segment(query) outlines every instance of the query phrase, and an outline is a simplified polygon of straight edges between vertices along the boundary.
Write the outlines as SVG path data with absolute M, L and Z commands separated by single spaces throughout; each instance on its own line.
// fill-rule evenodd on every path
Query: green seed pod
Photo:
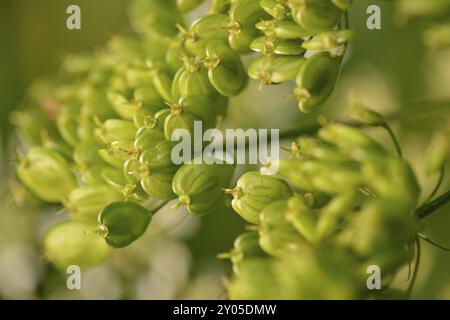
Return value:
M 69 265 L 76 265 L 83 269 L 91 267 L 105 261 L 111 250 L 97 234 L 87 234 L 91 227 L 75 222 L 65 222 L 51 227 L 46 233 L 43 242 L 44 249 L 46 258 L 59 269 L 65 271 Z
M 77 119 L 77 115 L 74 115 L 68 107 L 65 107 L 60 109 L 56 122 L 58 130 L 62 137 L 70 146 L 75 147 L 79 144 L 78 127 Z
M 29 189 L 39 198 L 44 201 L 54 203 L 59 203 L 69 195 L 71 191 L 78 187 L 76 178 L 69 164 L 60 154 L 55 151 L 39 147 L 33 147 L 23 159 L 22 158 L 16 172 L 18 177 L 23 184 Z
M 155 88 L 158 92 L 161 97 L 167 102 L 172 103 L 174 102 L 174 99 L 171 94 L 172 79 L 171 78 L 168 74 L 157 69 L 153 70 L 151 70 L 151 76 L 152 82 Z
M 284 21 L 270 20 L 262 20 L 255 25 L 257 29 L 264 33 L 265 36 L 270 37 L 274 37 L 287 40 L 296 39 L 300 39 L 306 36 L 312 35 L 312 33 L 304 29 L 297 24 L 292 21 L 288 20 Z
M 145 173 L 141 179 L 141 185 L 144 191 L 149 195 L 154 198 L 161 200 L 171 200 L 177 197 L 176 196 L 172 189 L 172 182 L 174 178 L 175 173 L 171 172 L 148 172 L 150 173 Z
M 217 118 L 214 107 L 209 99 L 203 96 L 187 96 L 180 99 L 178 104 L 171 106 L 170 113 L 165 120 L 164 127 L 164 133 L 167 140 L 171 140 L 172 133 L 178 129 L 187 129 L 193 138 L 193 131 L 194 121 L 202 121 L 203 129 L 215 127 Z
M 350 40 L 355 34 L 355 30 L 336 30 L 334 31 L 326 32 L 315 35 L 314 37 L 306 41 L 302 45 L 302 47 L 308 50 L 317 51 L 325 51 L 329 52 L 333 56 L 338 56 L 342 54 L 343 50 L 342 46 Z
M 231 300 L 251 299 L 257 300 L 278 299 L 280 298 L 279 294 L 281 289 L 278 285 L 277 280 L 277 274 L 275 268 L 275 262 L 273 259 L 261 258 L 253 258 L 243 261 L 242 265 L 241 265 L 239 274 L 233 277 L 230 283 L 227 284 L 227 289 L 228 295 Z
M 434 174 L 440 171 L 445 165 L 449 158 L 450 154 L 450 124 L 449 126 L 438 131 L 434 134 L 428 149 L 427 156 L 426 169 L 428 174 Z
M 353 0 L 331 0 L 332 3 L 339 8 L 344 11 L 349 9 L 353 2 Z
M 307 136 L 303 136 L 298 139 L 295 145 L 299 152 L 299 158 L 312 158 L 320 160 L 326 160 L 340 162 L 350 161 L 349 157 L 343 154 L 333 146 L 324 142 L 324 141 L 316 138 L 312 138 Z
M 231 5 L 232 0 L 213 0 L 212 3 L 210 10 L 210 13 L 227 13 Z
M 357 161 L 361 161 L 373 159 L 380 159 L 381 162 L 384 159 L 389 158 L 389 154 L 385 148 L 373 139 L 356 128 L 340 124 L 332 124 L 330 123 L 319 130 L 319 134 L 320 138 L 332 144 L 336 145 L 339 150 L 346 155 Z
M 275 19 L 278 20 L 282 20 L 288 17 L 289 9 L 282 4 L 275 0 L 260 0 L 259 3 L 262 9 Z
M 287 200 L 281 200 L 272 203 L 262 210 L 260 216 L 259 235 L 260 237 L 259 242 L 264 251 L 273 256 L 278 256 L 283 253 L 287 249 L 291 249 L 296 247 L 298 243 L 302 243 L 303 239 L 286 218 L 288 210 Z
M 343 13 L 344 12 L 340 9 L 329 0 L 288 0 L 288 5 L 292 10 L 292 19 L 303 28 L 311 32 L 322 32 L 332 30 L 336 25 L 340 19 Z
M 122 168 L 125 161 L 129 158 L 137 157 L 138 151 L 133 148 L 133 142 L 122 142 L 116 141 L 108 145 L 108 148 L 98 150 L 98 153 L 103 160 L 110 165 L 116 168 Z
M 184 23 L 182 15 L 177 8 L 176 1 L 174 0 L 165 1 L 161 0 L 150 1 L 146 0 L 138 0 L 133 2 L 130 11 L 130 20 L 134 29 L 139 33 L 143 33 L 152 35 L 156 35 L 160 37 L 172 37 L 176 35 L 178 31 L 176 25 L 183 25 Z
M 225 191 L 233 195 L 232 208 L 247 221 L 254 224 L 258 224 L 261 211 L 269 204 L 278 200 L 288 199 L 292 195 L 292 191 L 288 184 L 282 179 L 272 176 L 261 175 L 260 173 L 255 171 L 256 172 L 248 172 L 240 177 L 235 188 L 230 190 Z
M 127 246 L 142 236 L 145 232 L 151 220 L 151 212 L 147 209 L 134 202 L 129 202 L 125 203 L 121 202 L 116 202 L 109 205 L 102 210 L 98 217 L 99 224 L 96 231 L 105 239 L 106 243 L 115 248 L 122 248 Z
M 228 165 L 210 164 L 195 164 L 195 158 L 193 163 L 184 164 L 176 173 L 174 177 L 172 186 L 174 191 L 178 196 L 178 206 L 186 206 L 187 210 L 193 214 L 198 215 L 202 215 L 207 214 L 214 210 L 224 200 L 224 195 L 223 188 L 227 187 L 233 174 L 234 166 Z
M 242 62 L 239 56 L 225 44 L 210 43 L 206 49 L 206 58 L 204 64 L 208 71 L 208 78 L 213 87 L 222 95 L 231 97 L 237 95 L 245 88 L 247 81 L 247 76 Z
M 162 130 L 158 128 L 150 128 L 152 129 L 141 128 L 136 135 L 136 138 L 134 142 L 134 149 L 138 150 L 141 154 L 144 151 L 148 149 L 154 148 L 157 144 L 163 141 L 164 141 L 164 134 Z
M 303 199 L 297 196 L 294 196 L 289 199 L 286 204 L 285 219 L 292 224 L 292 225 L 304 239 L 311 243 L 315 243 L 317 240 L 317 233 L 316 228 L 318 216 L 316 211 L 308 207 Z
M 252 61 L 248 68 L 248 75 L 253 79 L 260 80 L 262 84 L 273 84 L 285 82 L 295 78 L 300 68 L 305 64 L 305 60 L 301 57 L 295 56 L 274 56 L 260 56 Z
M 171 157 L 171 153 L 173 148 L 176 143 L 170 141 L 164 140 L 155 145 L 151 148 L 144 150 L 140 157 L 139 161 L 144 165 L 148 167 L 150 171 L 156 170 L 159 172 L 173 172 L 177 170 L 177 167 L 173 163 Z
M 357 198 L 354 192 L 348 192 L 339 195 L 332 199 L 321 211 L 319 220 L 317 224 L 317 235 L 319 239 L 325 239 L 337 232 L 342 223 L 342 220 L 352 212 L 355 206 Z
M 351 161 L 347 162 L 333 162 L 326 160 L 284 160 L 280 162 L 280 174 L 285 178 L 293 185 L 301 190 L 331 194 L 336 194 L 346 190 L 351 190 L 363 185 L 363 177 L 360 171 L 361 169 L 359 164 Z
M 108 98 L 110 102 L 113 106 L 115 110 L 119 115 L 121 117 L 126 120 L 132 120 L 135 113 L 142 107 L 142 103 L 135 101 L 128 101 L 126 97 L 121 94 L 114 92 L 109 92 L 108 94 Z
M 367 125 L 374 126 L 384 126 L 387 124 L 386 123 L 382 115 L 377 112 L 374 111 L 365 107 L 358 102 L 356 102 L 352 104 L 350 112 L 350 116 L 357 121 Z
M 178 38 L 170 44 L 165 57 L 165 61 L 167 65 L 170 70 L 171 74 L 175 74 L 183 65 L 183 63 L 179 57 L 184 56 L 188 54 L 186 50 L 183 45 L 183 41 Z
M 327 53 L 317 53 L 304 62 L 300 67 L 296 80 L 296 87 L 294 90 L 294 95 L 299 101 L 298 105 L 300 110 L 304 112 L 309 112 L 322 103 L 330 96 L 333 90 L 340 72 L 340 68 L 342 60 L 339 58 L 333 58 Z
M 286 40 L 277 38 L 265 37 L 258 37 L 251 43 L 250 47 L 253 51 L 262 53 L 265 55 L 270 55 L 274 54 L 283 55 L 299 55 L 304 53 L 306 51 L 301 46 L 302 40 Z
M 151 86 L 145 85 L 147 86 L 141 86 L 135 89 L 133 94 L 135 103 L 136 102 L 143 105 L 139 110 L 146 110 L 149 112 L 155 113 L 160 110 L 164 107 L 163 101 L 160 96 L 157 90 Z
M 183 13 L 189 12 L 197 7 L 202 3 L 203 3 L 203 0 L 177 0 L 176 2 L 178 10 Z
M 209 39 L 220 38 L 226 39 L 228 35 L 227 27 L 229 23 L 229 17 L 224 14 L 208 14 L 193 22 L 188 33 L 191 33 L 191 36 L 197 38 L 205 38 Z
M 98 126 L 95 130 L 95 134 L 99 141 L 105 144 L 111 143 L 115 141 L 133 141 L 137 130 L 133 122 L 125 120 L 113 119 L 109 119 L 102 123 L 98 123 Z
M 72 191 L 69 196 L 66 205 L 73 220 L 78 222 L 90 224 L 96 224 L 98 215 L 103 208 L 112 202 L 123 200 L 123 195 L 108 185 L 91 185 L 89 186 L 82 186 Z
M 178 82 L 178 91 L 174 90 L 178 93 L 180 97 L 195 96 L 204 96 L 208 98 L 213 98 L 218 94 L 212 86 L 208 78 L 208 73 L 206 69 L 201 65 L 199 61 L 188 59 L 185 63 L 185 70 L 179 75 Z
M 230 258 L 233 265 L 233 271 L 235 274 L 239 274 L 241 265 L 243 262 L 249 259 L 261 257 L 266 257 L 267 255 L 259 245 L 259 236 L 257 232 L 247 232 L 240 235 L 234 242 L 234 246 L 232 250 L 228 253 L 222 254 L 218 256 L 221 257 Z
M 124 170 L 126 169 L 121 170 L 113 168 L 105 168 L 101 170 L 103 178 L 106 183 L 117 191 L 123 196 L 121 200 L 125 200 L 126 203 L 130 199 L 138 201 L 142 201 L 147 200 L 148 196 L 145 192 L 140 186 L 140 180 L 130 182 L 125 175 Z M 124 165 L 124 169 L 127 162 L 130 161 L 138 161 L 134 159 L 129 159 Z
M 230 32 L 228 40 L 230 47 L 237 52 L 242 54 L 251 52 L 250 47 L 249 49 L 250 44 L 258 34 L 258 30 L 255 28 L 255 24 L 262 19 L 268 17 L 267 13 L 259 6 L 259 0 L 241 0 L 243 1 L 238 1 L 232 4 L 229 14 L 230 16 L 230 22 L 228 26 L 229 32 Z

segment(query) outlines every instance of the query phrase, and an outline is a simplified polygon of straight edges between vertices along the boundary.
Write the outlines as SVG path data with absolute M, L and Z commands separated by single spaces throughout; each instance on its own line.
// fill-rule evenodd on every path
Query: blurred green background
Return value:
M 10 193 L 15 143 L 13 127 L 9 123 L 9 115 L 20 103 L 27 88 L 34 79 L 58 72 L 58 67 L 65 54 L 96 50 L 114 34 L 131 32 L 127 20 L 127 6 L 130 0 L 39 0 L 1 0 L 0 5 L 0 104 L 1 142 L 0 157 L 0 297 L 9 299 L 90 298 L 110 299 L 129 298 L 145 299 L 158 298 L 224 298 L 223 279 L 230 271 L 228 262 L 216 260 L 216 254 L 230 250 L 233 241 L 245 228 L 244 223 L 231 209 L 225 208 L 201 219 L 185 218 L 183 213 L 164 210 L 142 240 L 129 248 L 114 253 L 107 264 L 87 272 L 83 279 L 83 290 L 70 292 L 65 285 L 65 276 L 52 268 L 41 255 L 40 246 L 43 231 L 51 224 L 65 217 L 55 213 L 59 208 L 44 208 L 28 201 L 26 206 L 16 206 L 21 199 L 20 191 Z M 357 0 L 350 10 L 350 26 L 359 30 L 359 34 L 351 44 L 342 75 L 335 92 L 320 112 L 330 118 L 345 118 L 349 92 L 353 92 L 370 107 L 384 113 L 395 111 L 413 101 L 450 99 L 450 53 L 429 53 L 421 44 L 421 21 L 405 24 L 394 13 L 392 3 L 379 1 L 382 8 L 382 30 L 369 31 L 366 27 L 366 8 L 375 1 Z M 294 102 L 285 98 L 292 91 L 290 86 L 266 87 L 258 91 L 258 83 L 251 82 L 247 91 L 231 101 L 230 114 L 222 127 L 256 127 L 290 129 L 309 124 L 318 114 L 305 116 L 298 112 Z M 393 124 L 402 144 L 406 157 L 412 162 L 423 189 L 424 198 L 432 188 L 437 177 L 425 177 L 423 170 L 423 158 L 431 133 L 446 117 L 428 112 L 427 116 Z M 450 254 L 425 244 L 418 281 L 412 298 L 450 299 Z M 440 243 L 450 245 L 450 207 L 446 206 L 426 221 L 425 233 Z M 71 3 L 81 6 L 82 30 L 68 31 L 65 26 L 66 9 Z M 405 287 L 406 270 L 397 276 L 396 286 Z M 384 134 L 374 130 L 374 134 L 390 148 L 391 144 Z M 448 177 L 440 190 L 447 190 L 450 184 Z M 169 232 L 158 232 L 158 225 Z

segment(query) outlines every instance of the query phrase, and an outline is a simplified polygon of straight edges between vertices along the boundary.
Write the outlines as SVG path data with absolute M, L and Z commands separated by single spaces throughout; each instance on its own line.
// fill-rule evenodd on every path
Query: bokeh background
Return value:
M 245 229 L 245 223 L 230 209 L 225 206 L 213 214 L 199 219 L 187 216 L 185 212 L 166 209 L 158 213 L 144 237 L 128 248 L 115 251 L 105 264 L 83 273 L 82 290 L 68 290 L 65 283 L 66 275 L 56 270 L 45 261 L 40 248 L 43 233 L 50 225 L 67 217 L 58 207 L 43 207 L 14 182 L 15 135 L 9 116 L 20 104 L 26 90 L 35 79 L 56 73 L 65 54 L 96 50 L 114 34 L 130 32 L 127 16 L 127 6 L 131 0 L 1 0 L 0 5 L 0 291 L 0 299 L 167 299 L 181 298 L 204 299 L 224 299 L 223 281 L 230 272 L 229 262 L 216 259 L 218 253 L 228 251 L 237 235 Z M 414 104 L 421 107 L 420 101 L 450 100 L 450 52 L 431 52 L 422 45 L 422 21 L 407 21 L 396 15 L 392 3 L 378 0 L 382 13 L 382 29 L 371 31 L 366 28 L 366 8 L 377 1 L 357 0 L 350 10 L 350 26 L 360 31 L 350 46 L 343 72 L 335 92 L 319 113 L 331 118 L 346 118 L 349 93 L 354 93 L 368 106 L 382 113 L 394 112 Z M 222 127 L 293 129 L 307 125 L 316 119 L 319 114 L 307 115 L 299 114 L 294 101 L 289 99 L 291 86 L 266 87 L 258 92 L 258 82 L 251 82 L 247 90 L 231 101 L 229 115 Z M 424 157 L 431 134 L 450 113 L 440 110 L 393 123 L 407 158 L 411 161 L 422 186 L 424 199 L 434 185 L 436 177 L 427 177 L 424 172 Z M 413 298 L 436 299 L 450 299 L 450 254 L 424 243 L 424 250 Z M 450 207 L 446 206 L 427 219 L 424 233 L 441 243 L 450 247 Z M 65 26 L 66 8 L 71 4 L 80 5 L 82 13 L 82 30 L 68 31 Z M 406 287 L 407 268 L 396 277 L 395 286 Z M 383 132 L 373 130 L 373 134 L 390 148 L 391 144 Z M 449 189 L 450 184 L 448 176 L 440 191 Z

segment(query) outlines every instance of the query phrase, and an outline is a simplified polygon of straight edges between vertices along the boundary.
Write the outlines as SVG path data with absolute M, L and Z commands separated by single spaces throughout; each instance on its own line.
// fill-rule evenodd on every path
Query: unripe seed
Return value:
M 151 212 L 145 208 L 134 202 L 129 202 L 125 203 L 121 202 L 116 202 L 110 204 L 102 210 L 98 217 L 99 224 L 96 231 L 105 239 L 106 243 L 115 248 L 121 248 L 129 245 L 142 236 L 151 220 Z
M 188 211 L 196 215 L 203 215 L 209 213 L 213 210 L 223 201 L 224 197 L 223 188 L 227 187 L 234 171 L 234 166 L 214 164 L 210 165 L 206 164 L 199 164 L 189 163 L 183 165 L 176 173 L 173 182 L 173 190 L 179 197 L 178 205 L 186 206 Z
M 287 202 L 286 200 L 281 200 L 272 203 L 262 210 L 260 216 L 259 235 L 260 237 L 259 242 L 264 251 L 274 256 L 277 256 L 283 253 L 286 249 L 290 248 L 291 249 L 296 247 L 298 243 L 302 243 L 303 239 L 286 218 L 286 214 L 289 212 Z
M 177 0 L 176 2 L 178 10 L 183 13 L 189 12 L 197 7 L 202 3 L 203 3 L 203 0 Z
M 68 196 L 72 190 L 78 187 L 77 180 L 68 163 L 60 154 L 55 151 L 39 147 L 33 147 L 21 161 L 17 169 L 17 175 L 21 182 L 35 194 L 39 198 L 44 201 L 54 203 L 60 202 Z
M 331 30 L 338 22 L 344 12 L 336 6 L 329 0 L 288 0 L 288 5 L 292 10 L 292 19 L 303 28 L 311 32 L 321 32 Z
M 354 35 L 356 31 L 350 30 L 336 30 L 333 31 L 322 33 L 316 35 L 312 38 L 302 44 L 302 47 L 308 50 L 315 51 L 325 51 L 329 52 L 333 56 L 337 56 L 341 55 L 343 51 L 342 46 L 350 40 Z
M 290 222 L 295 229 L 301 234 L 304 239 L 311 243 L 315 243 L 317 240 L 317 233 L 316 229 L 318 217 L 318 215 L 316 211 L 308 207 L 303 199 L 297 196 L 293 196 L 287 201 L 287 205 L 285 215 L 286 220 Z
M 46 258 L 59 269 L 65 271 L 69 265 L 76 265 L 83 269 L 91 267 L 104 261 L 110 253 L 110 249 L 98 235 L 91 233 L 87 233 L 91 227 L 75 222 L 65 222 L 52 227 L 46 232 L 43 244 Z
M 257 58 L 252 61 L 248 68 L 248 74 L 252 79 L 260 80 L 262 84 L 275 84 L 285 82 L 295 78 L 303 64 L 304 65 L 305 61 L 302 57 L 292 56 L 274 56 L 262 56 Z
M 232 208 L 248 222 L 255 224 L 259 224 L 259 215 L 264 208 L 269 204 L 278 200 L 288 199 L 292 195 L 292 191 L 288 184 L 283 180 L 277 177 L 261 175 L 259 172 L 248 172 L 240 177 L 235 188 L 230 190 L 225 191 L 233 195 Z
M 277 38 L 265 37 L 256 38 L 251 44 L 250 47 L 253 51 L 264 53 L 262 54 L 267 55 L 275 54 L 282 55 L 298 55 L 303 54 L 306 50 L 301 47 L 302 41 L 300 40 L 285 40 Z
M 272 37 L 276 37 L 282 39 L 288 40 L 295 39 L 302 39 L 303 37 L 312 35 L 312 33 L 304 29 L 300 26 L 294 22 L 288 20 L 284 21 L 270 20 L 263 20 L 255 24 L 257 29 L 264 33 L 265 36 Z
M 247 76 L 242 62 L 239 56 L 225 44 L 210 43 L 207 47 L 206 52 L 207 59 L 206 57 L 204 64 L 208 71 L 208 78 L 213 87 L 222 95 L 231 97 L 239 94 L 244 88 L 247 82 Z
M 75 221 L 83 223 L 96 224 L 98 215 L 103 208 L 112 202 L 123 200 L 123 195 L 115 190 L 115 189 L 107 185 L 91 185 L 89 186 L 83 186 L 72 191 L 69 196 L 66 205 L 69 211 L 71 218 Z
M 277 20 L 282 20 L 286 18 L 287 18 L 289 9 L 282 4 L 278 2 L 275 0 L 259 0 L 259 4 L 263 10 L 267 12 L 270 15 Z
M 95 129 L 95 133 L 100 142 L 107 144 L 111 143 L 115 141 L 133 141 L 137 130 L 133 122 L 128 121 L 124 120 L 114 119 L 109 119 L 102 123 L 98 123 L 98 128 Z
M 317 53 L 304 62 L 300 67 L 296 80 L 296 87 L 294 90 L 294 95 L 299 101 L 299 109 L 304 112 L 309 112 L 322 103 L 330 96 L 333 90 L 340 71 L 341 62 L 341 58 L 333 58 L 327 53 Z

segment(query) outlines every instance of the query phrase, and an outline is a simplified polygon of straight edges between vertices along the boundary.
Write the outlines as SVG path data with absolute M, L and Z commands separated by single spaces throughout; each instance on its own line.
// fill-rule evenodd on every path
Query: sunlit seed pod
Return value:
M 176 2 L 178 10 L 183 13 L 189 12 L 202 4 L 204 0 L 177 0 Z
M 105 163 L 98 154 L 97 150 L 104 146 L 97 141 L 98 140 L 92 138 L 89 140 L 85 140 L 79 143 L 74 150 L 73 155 L 73 159 L 78 167 L 88 167 L 94 165 L 101 165 L 99 166 L 105 165 Z
M 355 207 L 356 200 L 356 194 L 353 192 L 348 192 L 336 196 L 324 207 L 321 209 L 317 226 L 317 237 L 320 239 L 325 239 L 331 236 L 338 231 L 343 222 L 344 218 L 350 216 Z
M 140 129 L 140 128 L 151 129 L 156 127 L 157 123 L 154 113 L 144 108 L 139 108 L 135 113 L 133 116 L 133 121 L 136 127 Z
M 292 9 L 292 19 L 304 29 L 311 32 L 322 32 L 332 30 L 338 23 L 344 11 L 339 8 L 329 0 L 288 0 L 287 5 Z
M 60 270 L 66 271 L 67 267 L 75 265 L 80 267 L 83 270 L 96 265 L 106 260 L 110 252 L 110 248 L 105 243 L 101 237 L 93 233 L 89 233 L 86 231 L 92 231 L 90 226 L 74 222 L 65 222 L 52 226 L 46 233 L 43 242 L 44 251 L 47 259 Z
M 130 20 L 133 27 L 138 33 L 153 34 L 164 37 L 172 37 L 176 35 L 178 31 L 176 27 L 177 24 L 183 25 L 184 23 L 182 15 L 177 8 L 176 1 L 171 0 L 169 1 L 163 1 L 159 0 L 155 1 L 139 0 L 133 2 L 130 8 Z
M 180 88 L 179 84 L 181 76 L 183 75 L 186 70 L 186 69 L 183 64 L 177 71 L 174 76 L 173 79 L 171 86 L 171 94 L 174 99 L 180 99 L 181 97 L 180 91 L 179 88 Z
M 102 123 L 98 123 L 97 127 L 95 130 L 95 134 L 98 140 L 106 145 L 115 141 L 133 141 L 137 130 L 133 122 L 125 120 L 115 119 L 109 119 Z
M 251 29 L 251 31 L 243 29 L 241 30 L 239 25 L 234 24 L 234 26 L 230 26 L 230 34 L 228 38 L 228 42 L 231 48 L 235 51 L 240 54 L 246 54 L 251 52 L 250 45 L 254 39 L 259 35 Z
M 318 34 L 303 43 L 302 47 L 308 50 L 315 51 L 325 51 L 329 52 L 333 56 L 337 56 L 341 55 L 343 51 L 342 46 L 348 42 L 355 34 L 355 30 L 336 30 Z
M 246 232 L 237 237 L 233 245 L 233 249 L 228 253 L 222 254 L 218 256 L 231 259 L 233 267 L 233 271 L 235 274 L 239 274 L 241 265 L 246 260 L 259 257 L 266 257 L 267 255 L 259 245 L 259 236 L 257 232 L 252 231 L 250 232 Z
M 272 37 L 276 37 L 282 39 L 288 40 L 297 39 L 302 39 L 303 37 L 312 35 L 312 33 L 304 29 L 294 22 L 289 20 L 280 21 L 274 20 L 263 20 L 255 24 L 257 29 L 264 33 L 265 36 Z
M 146 166 L 151 172 L 155 170 L 159 172 L 173 172 L 177 170 L 177 166 L 175 166 L 172 160 L 171 153 L 173 148 L 176 143 L 170 141 L 164 140 L 155 145 L 151 148 L 149 148 L 143 151 L 139 159 L 140 163 Z
M 353 0 L 331 0 L 332 3 L 339 8 L 344 11 L 349 9 L 353 2 Z
M 286 214 L 288 211 L 287 200 L 280 200 L 272 203 L 267 206 L 261 211 L 259 219 L 260 220 L 259 227 L 259 235 L 260 237 L 259 242 L 264 251 L 273 256 L 278 256 L 284 252 L 285 250 L 295 248 L 300 243 L 304 241 L 300 234 L 298 233 L 286 218 Z
M 173 190 L 178 196 L 178 206 L 185 206 L 190 213 L 197 215 L 202 215 L 207 214 L 214 210 L 217 206 L 223 202 L 225 194 L 222 189 L 227 187 L 232 177 L 234 170 L 234 166 L 222 164 L 200 164 L 188 163 L 181 166 L 176 173 L 174 177 L 172 186 Z
M 221 38 L 225 39 L 228 35 L 227 27 L 229 23 L 229 17 L 224 14 L 208 14 L 193 22 L 188 32 L 193 34 L 191 35 L 196 38 L 209 38 L 207 39 Z
M 135 89 L 133 95 L 134 101 L 142 104 L 142 109 L 155 113 L 163 108 L 164 104 L 156 89 L 150 86 L 142 86 Z
M 298 55 L 303 54 L 306 50 L 301 46 L 302 42 L 301 40 L 285 40 L 277 38 L 265 37 L 258 37 L 251 43 L 250 47 L 253 51 L 263 53 L 261 54 L 268 55 L 274 54 L 281 55 Z
M 97 88 L 86 86 L 81 89 L 81 93 L 83 101 L 83 104 L 81 108 L 81 117 L 97 118 L 101 120 L 104 120 L 112 118 L 117 117 L 116 113 L 113 107 L 109 102 L 107 96 L 105 92 Z
M 212 106 L 211 100 L 203 96 L 198 95 L 196 96 L 187 96 L 180 99 L 179 103 L 171 106 L 170 113 L 165 120 L 164 127 L 164 133 L 167 140 L 171 140 L 172 134 L 176 129 L 186 129 L 193 136 L 194 121 L 201 121 L 202 123 L 203 129 L 215 127 L 217 116 L 215 112 L 214 106 Z
M 444 168 L 447 163 L 450 156 L 450 125 L 444 128 L 436 132 L 433 136 L 430 144 L 428 148 L 427 154 L 426 169 L 428 174 L 434 174 L 438 172 Z
M 208 78 L 208 71 L 204 68 L 200 62 L 193 59 L 187 59 L 185 62 L 185 70 L 179 75 L 178 86 L 178 92 L 180 97 L 195 96 L 203 96 L 211 98 L 218 94 L 217 93 L 211 84 Z
M 299 233 L 304 239 L 311 243 L 316 243 L 317 239 L 317 229 L 318 213 L 316 210 L 312 209 L 306 205 L 304 199 L 298 196 L 295 196 L 290 198 L 287 202 L 287 206 L 285 212 L 285 218 Z
M 240 177 L 235 188 L 234 189 L 226 190 L 226 192 L 233 195 L 232 208 L 248 222 L 255 224 L 259 224 L 259 216 L 261 212 L 266 206 L 275 201 L 287 199 L 292 195 L 292 191 L 288 184 L 282 179 L 272 176 L 262 175 L 258 172 L 248 172 Z
M 78 187 L 78 183 L 70 165 L 65 158 L 55 151 L 39 147 L 33 147 L 20 161 L 16 171 L 18 177 L 21 182 L 41 200 L 52 203 L 58 203 L 67 198 L 71 191 Z
M 356 101 L 351 105 L 350 114 L 351 118 L 352 118 L 361 123 L 364 124 L 372 126 L 383 126 L 387 125 L 382 115 L 375 111 L 365 107 L 360 103 L 360 102 Z
M 79 142 L 78 129 L 77 131 L 78 123 L 78 119 L 71 114 L 68 107 L 60 109 L 57 119 L 56 123 L 58 128 L 58 130 L 62 137 L 67 143 L 73 147 L 77 146 Z
M 128 202 L 116 202 L 109 205 L 102 210 L 98 217 L 99 224 L 97 228 L 97 233 L 102 236 L 107 244 L 115 248 L 122 248 L 127 246 L 142 236 L 145 232 L 151 220 L 152 216 L 149 210 L 134 202 L 130 201 Z
M 164 100 L 164 101 L 172 103 L 174 100 L 171 93 L 172 80 L 170 76 L 166 73 L 160 70 L 155 69 L 150 71 L 153 85 L 159 94 Z
M 79 187 L 71 192 L 65 205 L 69 211 L 72 220 L 83 223 L 92 224 L 96 224 L 98 215 L 103 208 L 112 202 L 123 200 L 123 195 L 110 186 L 104 184 L 102 185 L 92 185 Z
M 78 168 L 78 172 L 80 176 L 81 180 L 82 183 L 86 185 L 93 185 L 104 184 L 104 179 L 101 173 L 103 168 L 104 168 L 104 165 L 92 165 L 90 166 L 83 167 Z M 106 162 L 105 165 L 107 165 Z
M 165 60 L 166 63 L 172 74 L 174 74 L 183 66 L 183 62 L 181 61 L 180 57 L 188 54 L 185 48 L 184 48 L 182 39 L 177 39 L 170 44 L 166 53 Z
M 255 24 L 262 19 L 270 17 L 259 5 L 259 0 L 244 0 L 233 3 L 229 12 L 230 22 L 228 26 L 229 34 L 228 41 L 232 49 L 242 54 L 251 52 L 250 47 L 249 49 L 250 44 L 258 34 L 258 30 L 255 28 Z
M 288 17 L 289 11 L 289 9 L 282 4 L 275 0 L 259 0 L 259 4 L 264 11 L 265 11 L 271 16 L 277 20 L 282 20 Z
M 317 53 L 308 59 L 300 67 L 296 79 L 296 87 L 294 90 L 294 95 L 297 99 L 299 108 L 302 112 L 310 112 L 325 101 L 332 93 L 339 75 L 342 60 L 339 58 L 333 58 L 327 53 Z
M 110 165 L 116 168 L 122 168 L 123 164 L 126 160 L 130 158 L 134 158 L 138 157 L 139 152 L 133 146 L 133 142 L 123 142 L 115 141 L 107 146 L 107 148 L 98 150 L 98 153 L 103 160 Z
M 155 127 L 157 128 L 148 128 L 150 129 L 144 128 L 140 129 L 137 134 L 134 143 L 134 149 L 137 150 L 142 153 L 143 152 L 148 149 L 152 148 L 162 141 L 164 141 L 164 135 L 163 131 L 159 128 Z
M 142 106 L 142 102 L 133 101 L 129 101 L 126 97 L 121 94 L 114 92 L 108 92 L 108 98 L 118 115 L 122 118 L 126 120 L 132 120 L 134 115 Z
M 307 136 L 303 136 L 298 138 L 296 143 L 297 147 L 300 151 L 299 157 L 304 158 L 312 158 L 321 160 L 340 161 L 344 162 L 351 160 L 351 158 L 340 152 L 333 146 L 319 139 Z
M 160 172 L 150 172 L 144 176 L 141 180 L 141 185 L 144 191 L 149 195 L 154 198 L 161 200 L 171 200 L 176 198 L 176 196 L 172 189 L 172 182 L 174 177 L 174 173 Z
M 222 95 L 231 97 L 239 94 L 245 87 L 247 83 L 247 76 L 242 62 L 238 54 L 233 51 L 228 45 L 224 44 L 211 43 L 207 46 L 206 53 L 206 58 L 204 62 L 205 67 L 208 69 L 208 78 L 213 87 Z
M 355 160 L 360 161 L 375 159 L 381 159 L 381 160 L 389 158 L 389 154 L 385 148 L 373 139 L 356 128 L 340 124 L 329 123 L 319 130 L 319 134 L 320 138 L 335 146 L 343 153 Z
M 227 13 L 231 5 L 232 0 L 213 0 L 209 11 L 211 13 Z
M 188 39 L 184 41 L 184 48 L 187 50 L 188 54 L 198 58 L 205 58 L 206 54 L 206 47 L 207 47 L 209 43 L 214 42 L 226 44 L 228 40 L 221 38 L 191 38 L 193 39 Z
M 239 274 L 234 276 L 226 286 L 228 295 L 230 300 L 251 299 L 260 300 L 275 299 L 279 298 L 280 288 L 277 282 L 277 275 L 275 267 L 274 259 L 262 258 L 252 258 L 242 262 Z
M 297 56 L 283 56 L 279 55 L 275 56 L 271 55 L 272 56 L 260 56 L 252 61 L 248 68 L 248 76 L 256 80 L 260 80 L 262 84 L 273 84 L 282 83 L 294 79 L 305 62 L 304 58 Z

